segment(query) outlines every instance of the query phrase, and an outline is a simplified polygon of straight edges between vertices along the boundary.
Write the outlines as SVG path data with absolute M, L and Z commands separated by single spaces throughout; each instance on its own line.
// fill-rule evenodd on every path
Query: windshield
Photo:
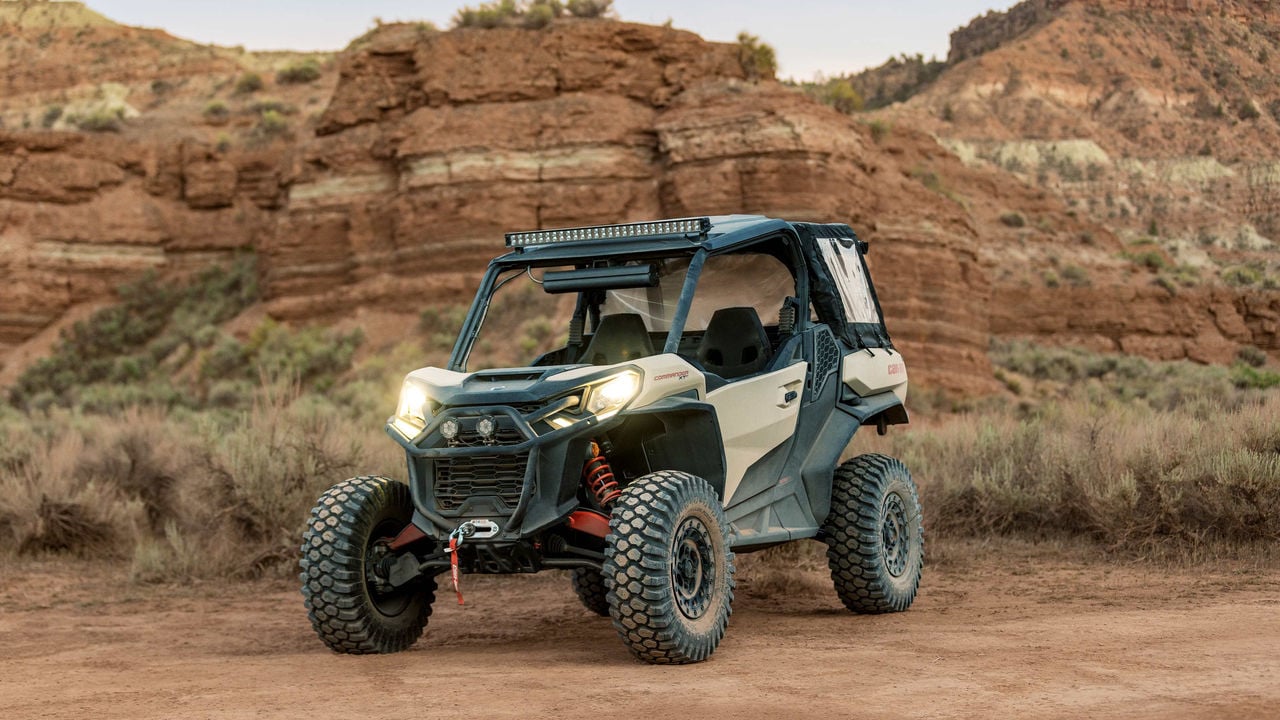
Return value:
M 508 266 L 493 279 L 489 305 L 463 367 L 471 371 L 493 368 L 583 364 L 607 365 L 663 352 L 678 308 L 692 258 L 687 256 L 637 259 L 611 263 L 599 262 L 560 266 Z M 769 253 L 745 252 L 708 257 L 700 272 L 696 290 L 691 300 L 677 352 L 689 358 L 696 355 L 698 344 L 717 310 L 736 307 L 753 309 L 763 327 L 777 329 L 780 309 L 797 290 L 790 268 Z M 571 332 L 575 316 L 580 317 L 581 332 L 574 338 Z
M 688 256 L 633 261 L 622 266 L 650 264 L 654 265 L 657 284 L 652 287 L 557 293 L 547 292 L 543 283 L 548 274 L 575 270 L 574 266 L 520 266 L 504 270 L 495 281 L 489 305 L 466 364 L 469 371 L 502 367 L 517 367 L 576 363 L 589 338 L 609 315 L 639 314 L 655 351 L 661 352 L 676 309 L 689 264 Z M 581 298 L 583 306 L 583 339 L 576 348 L 569 346 L 570 325 Z

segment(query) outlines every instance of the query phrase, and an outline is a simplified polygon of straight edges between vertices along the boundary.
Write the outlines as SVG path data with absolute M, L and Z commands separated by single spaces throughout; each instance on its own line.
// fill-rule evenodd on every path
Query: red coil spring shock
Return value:
M 584 466 L 583 473 L 584 480 L 602 508 L 606 507 L 617 499 L 621 494 L 610 465 L 597 443 L 593 441 L 590 446 L 591 457 Z

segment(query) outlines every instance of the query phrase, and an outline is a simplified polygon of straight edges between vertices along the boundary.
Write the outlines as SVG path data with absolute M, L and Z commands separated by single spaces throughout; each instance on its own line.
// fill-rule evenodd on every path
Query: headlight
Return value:
M 396 413 L 392 423 L 406 438 L 416 437 L 425 427 L 427 419 L 430 415 L 429 398 L 424 388 L 411 381 L 405 381 L 402 387 Z
M 588 391 L 585 406 L 587 412 L 599 416 L 605 416 L 617 411 L 637 394 L 639 387 L 639 376 L 633 372 L 625 372 L 603 383 L 590 387 Z

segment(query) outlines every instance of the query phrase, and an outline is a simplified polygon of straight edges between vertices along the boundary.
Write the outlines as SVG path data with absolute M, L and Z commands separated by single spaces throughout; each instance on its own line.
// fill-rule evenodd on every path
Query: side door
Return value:
M 794 311 L 788 322 L 782 322 L 783 308 L 795 305 L 798 291 L 795 273 L 780 258 L 781 240 L 775 245 L 762 244 L 725 255 L 711 255 L 702 267 L 683 331 L 686 338 L 698 338 L 694 346 L 682 342 L 682 350 L 700 365 L 707 377 L 707 401 L 715 407 L 725 456 L 725 483 L 724 502 L 727 507 L 743 497 L 759 493 L 764 487 L 778 484 L 778 472 L 767 472 L 774 457 L 780 471 L 804 398 L 807 365 L 797 348 Z M 753 478 L 748 487 L 742 486 L 745 477 Z
M 733 505 L 747 471 L 771 453 L 785 455 L 783 449 L 794 433 L 803 394 L 807 364 L 801 359 L 773 372 L 731 382 L 707 394 L 707 400 L 715 406 L 720 426 L 726 462 L 725 505 Z

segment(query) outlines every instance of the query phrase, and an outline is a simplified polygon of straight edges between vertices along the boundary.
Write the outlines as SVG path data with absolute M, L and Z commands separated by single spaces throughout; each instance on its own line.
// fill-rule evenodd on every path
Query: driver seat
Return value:
M 729 380 L 740 378 L 762 371 L 769 360 L 769 345 L 768 338 L 756 310 L 750 307 L 733 307 L 715 311 L 704 334 L 697 353 L 698 361 L 709 371 Z
M 610 365 L 653 355 L 655 349 L 642 317 L 637 313 L 623 313 L 603 317 L 578 361 L 595 365 Z

